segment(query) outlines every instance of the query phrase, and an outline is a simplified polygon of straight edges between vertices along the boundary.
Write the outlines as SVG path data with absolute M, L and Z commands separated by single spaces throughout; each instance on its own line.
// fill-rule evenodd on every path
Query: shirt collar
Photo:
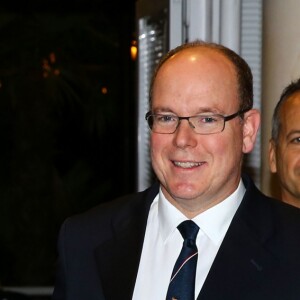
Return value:
M 195 217 L 193 220 L 200 228 L 200 229 L 213 243 L 217 245 L 221 243 L 225 235 L 234 215 L 242 200 L 246 190 L 241 180 L 236 190 L 231 195 L 221 202 Z M 182 214 L 179 210 L 168 201 L 163 194 L 160 187 L 158 201 L 158 217 L 160 226 L 160 230 L 163 240 L 166 241 L 176 229 L 177 227 L 182 221 L 187 220 L 186 216 Z

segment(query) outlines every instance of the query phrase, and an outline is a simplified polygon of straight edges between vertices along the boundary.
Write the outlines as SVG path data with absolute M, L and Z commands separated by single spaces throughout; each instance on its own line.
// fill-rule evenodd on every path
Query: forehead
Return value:
M 280 132 L 284 135 L 288 134 L 293 131 L 300 131 L 300 91 L 288 97 L 282 105 L 279 115 L 280 115 L 280 121 L 281 127 Z
M 287 100 L 283 103 L 281 111 L 281 117 L 283 119 L 281 120 L 293 118 L 292 117 L 300 114 L 300 91 L 295 93 L 286 99 Z M 296 121 L 300 123 L 300 118 L 297 118 Z
M 221 52 L 221 50 L 210 48 L 203 46 L 197 46 L 195 47 L 187 48 L 180 51 L 176 53 L 172 56 L 162 65 L 161 70 L 167 68 L 174 67 L 180 67 L 182 63 L 185 67 L 198 67 L 198 71 L 204 68 L 207 68 L 207 64 L 209 64 L 211 70 L 216 67 L 221 72 L 222 68 L 227 69 L 234 73 L 233 75 L 235 76 L 235 68 L 233 64 L 226 55 Z
M 184 100 L 195 98 L 203 100 L 210 99 L 211 103 L 229 101 L 235 105 L 238 100 L 238 86 L 236 70 L 232 62 L 219 50 L 202 47 L 195 47 L 182 50 L 171 57 L 163 64 L 157 74 L 153 87 L 153 98 L 154 102 L 161 102 L 165 99 L 169 99 L 171 95 L 175 98 L 181 97 Z

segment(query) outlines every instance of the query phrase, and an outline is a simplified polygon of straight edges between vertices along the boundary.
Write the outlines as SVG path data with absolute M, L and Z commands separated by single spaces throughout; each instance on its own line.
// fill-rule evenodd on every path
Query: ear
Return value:
M 269 142 L 269 166 L 270 170 L 272 173 L 276 173 L 277 171 L 276 154 L 276 146 L 274 140 L 271 139 Z
M 248 153 L 252 151 L 255 145 L 255 143 L 258 131 L 260 124 L 260 114 L 258 110 L 254 109 L 252 109 L 244 114 L 243 127 L 243 153 Z

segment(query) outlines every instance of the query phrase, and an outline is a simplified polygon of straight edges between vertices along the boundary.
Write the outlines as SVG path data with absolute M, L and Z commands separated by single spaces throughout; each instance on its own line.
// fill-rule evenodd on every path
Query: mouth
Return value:
M 185 162 L 177 161 L 173 161 L 173 164 L 177 167 L 183 168 L 185 169 L 189 169 L 193 168 L 198 167 L 204 163 L 198 162 Z

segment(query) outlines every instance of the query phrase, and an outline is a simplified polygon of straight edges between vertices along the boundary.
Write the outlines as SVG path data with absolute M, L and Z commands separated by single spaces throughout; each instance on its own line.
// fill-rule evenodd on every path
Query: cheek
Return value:
M 154 165 L 159 164 L 159 163 L 162 159 L 163 152 L 166 147 L 166 145 L 169 143 L 165 141 L 168 139 L 166 137 L 165 139 L 163 135 L 159 135 L 154 133 L 154 134 L 151 135 L 150 141 L 150 145 L 152 162 Z
M 300 171 L 300 151 L 293 151 L 295 152 L 288 153 L 286 160 L 288 162 L 286 163 L 290 168 L 297 169 L 299 173 Z
M 164 179 L 166 175 L 167 169 L 167 153 L 168 143 L 170 143 L 171 142 L 166 142 L 167 138 L 164 138 L 164 135 L 156 136 L 153 133 L 154 136 L 151 137 L 150 143 L 151 143 L 150 147 L 150 151 L 152 166 L 154 172 L 158 178 L 160 182 L 164 182 Z
M 238 129 L 234 131 L 232 135 L 231 136 L 231 140 L 230 140 L 236 153 L 241 154 L 241 157 L 243 152 L 244 154 L 244 146 L 246 142 L 247 138 L 244 137 L 243 131 L 242 127 L 238 127 Z
M 295 158 L 296 163 L 295 164 L 298 169 L 300 169 L 300 151 Z
M 243 152 L 243 140 L 242 135 L 239 131 L 234 133 L 229 134 L 231 135 L 224 136 L 224 138 L 218 140 L 215 146 L 215 156 L 219 160 L 220 166 L 221 167 L 226 169 L 224 170 L 232 170 L 238 168 L 238 166 L 240 166 L 242 160 Z
M 218 139 L 215 144 L 215 149 L 218 149 L 220 155 L 225 155 L 228 157 L 231 157 L 236 160 L 241 154 L 242 152 L 243 146 L 243 142 L 242 133 L 240 132 L 232 132 L 228 134 L 223 136 L 223 137 Z M 224 160 L 224 156 L 222 157 Z
M 162 146 L 161 145 L 160 139 L 156 136 L 158 135 L 152 134 L 150 138 L 150 144 L 151 154 L 155 156 L 156 154 L 157 153 L 158 153 Z

